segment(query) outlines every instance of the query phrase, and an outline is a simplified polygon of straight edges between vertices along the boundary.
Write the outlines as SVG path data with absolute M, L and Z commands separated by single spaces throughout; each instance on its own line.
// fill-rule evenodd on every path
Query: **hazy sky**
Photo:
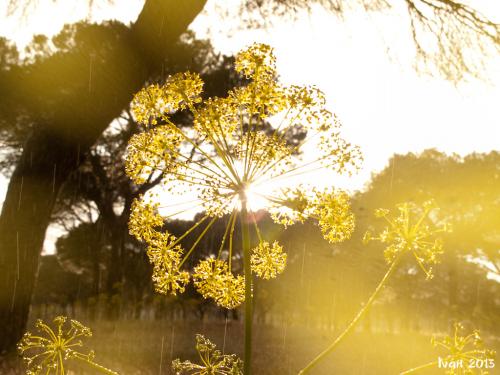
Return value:
M 297 21 L 277 22 L 271 29 L 255 31 L 238 30 L 236 17 L 231 23 L 212 10 L 217 4 L 228 4 L 220 0 L 209 2 L 207 13 L 197 18 L 192 26 L 199 36 L 209 36 L 215 48 L 229 54 L 234 53 L 255 41 L 264 42 L 273 46 L 278 57 L 278 70 L 284 83 L 315 84 L 326 93 L 329 106 L 340 118 L 344 125 L 343 134 L 348 140 L 361 146 L 365 157 L 364 168 L 357 177 L 334 182 L 345 187 L 361 188 L 372 172 L 383 168 L 393 153 L 417 152 L 430 148 L 462 154 L 500 149 L 500 56 L 491 62 L 491 83 L 477 82 L 462 83 L 458 88 L 441 79 L 417 75 L 412 68 L 413 56 L 406 20 L 401 14 L 368 16 L 364 13 L 349 15 L 342 21 L 319 9 L 309 15 L 303 14 Z M 65 22 L 73 22 L 86 17 L 88 12 L 83 0 L 79 6 L 69 5 L 69 1 L 54 5 L 52 0 L 40 0 L 40 11 L 32 16 L 23 25 L 16 17 L 0 20 L 0 34 L 16 40 L 21 44 L 26 43 L 33 32 L 55 34 Z M 117 1 L 115 6 L 104 6 L 93 15 L 94 19 L 118 18 L 128 22 L 135 19 L 142 6 L 142 0 Z M 500 16 L 500 1 L 484 1 L 485 9 L 493 16 Z M 0 201 L 4 198 L 6 183 L 0 183 Z

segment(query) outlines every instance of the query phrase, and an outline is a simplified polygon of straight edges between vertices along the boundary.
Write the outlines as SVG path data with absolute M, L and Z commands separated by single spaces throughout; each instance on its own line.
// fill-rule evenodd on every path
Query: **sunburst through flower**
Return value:
M 183 292 L 192 274 L 195 287 L 201 295 L 226 308 L 235 308 L 251 295 L 251 273 L 266 279 L 275 277 L 285 269 L 286 255 L 277 241 L 266 242 L 261 235 L 251 206 L 257 199 L 266 204 L 276 222 L 286 225 L 311 218 L 317 221 L 325 238 L 334 243 L 350 237 L 355 225 L 347 193 L 333 189 L 319 190 L 301 186 L 283 189 L 279 181 L 290 181 L 298 176 L 320 169 L 341 173 L 350 173 L 358 168 L 361 157 L 359 149 L 341 138 L 339 121 L 325 107 L 324 94 L 315 87 L 283 86 L 278 82 L 274 56 L 271 47 L 256 43 L 237 55 L 235 68 L 250 83 L 229 91 L 226 97 L 201 100 L 203 82 L 196 73 L 183 73 L 170 76 L 164 85 L 155 84 L 141 90 L 134 98 L 132 107 L 136 120 L 145 126 L 145 130 L 130 140 L 126 157 L 126 172 L 135 183 L 142 184 L 154 173 L 163 174 L 162 188 L 173 197 L 179 196 L 191 202 L 194 208 L 204 212 L 199 221 L 179 237 L 161 230 L 164 220 L 182 211 L 169 213 L 181 198 L 171 206 L 160 206 L 158 194 L 142 197 L 134 202 L 129 223 L 130 233 L 148 245 L 148 255 L 154 269 L 153 278 L 157 292 L 171 294 Z M 185 267 L 186 261 L 196 249 L 201 239 L 222 216 L 228 218 L 225 232 L 214 259 L 204 259 L 190 271 Z M 233 237 L 238 219 L 242 228 L 251 226 L 259 239 L 259 244 L 251 251 L 243 246 L 244 275 L 235 274 L 231 260 L 234 255 Z M 179 128 L 169 117 L 178 110 L 188 110 L 193 118 L 193 128 Z M 182 247 L 183 240 L 190 235 L 195 237 L 189 250 Z M 306 146 L 316 149 L 314 155 L 302 152 Z

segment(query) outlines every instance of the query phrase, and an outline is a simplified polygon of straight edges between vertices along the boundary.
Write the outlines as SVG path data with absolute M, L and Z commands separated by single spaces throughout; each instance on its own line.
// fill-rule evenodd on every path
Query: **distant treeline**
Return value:
M 351 239 L 333 246 L 323 240 L 317 227 L 309 223 L 292 225 L 285 230 L 272 222 L 265 211 L 257 214 L 266 237 L 280 241 L 288 253 L 288 264 L 285 273 L 273 281 L 257 281 L 255 287 L 255 314 L 258 321 L 279 324 L 283 322 L 311 325 L 334 329 L 348 320 L 372 291 L 386 270 L 382 246 L 378 244 L 361 244 L 365 230 L 383 228 L 384 221 L 373 216 L 373 210 L 380 207 L 393 208 L 397 203 L 410 200 L 419 203 L 432 197 L 440 208 L 439 217 L 450 222 L 455 230 L 445 237 L 445 252 L 432 280 L 427 280 L 420 270 L 410 263 L 402 265 L 365 321 L 365 328 L 390 331 L 406 329 L 431 330 L 446 327 L 451 319 L 470 320 L 476 326 L 492 330 L 500 313 L 500 253 L 500 192 L 499 153 L 475 154 L 462 158 L 430 150 L 420 154 L 394 155 L 386 169 L 374 176 L 364 191 L 352 195 L 352 209 L 356 216 L 356 230 Z M 52 314 L 62 310 L 71 315 L 85 315 L 87 319 L 201 319 L 238 318 L 238 311 L 228 312 L 201 298 L 191 286 L 178 297 L 157 295 L 151 285 L 151 269 L 143 246 L 127 235 L 125 227 L 119 256 L 112 257 L 110 236 L 103 235 L 103 223 L 99 220 L 77 226 L 57 241 L 57 254 L 42 258 L 32 312 L 36 315 Z M 225 220 L 220 220 L 199 245 L 199 250 L 191 262 L 215 253 L 224 233 Z M 194 222 L 175 220 L 165 222 L 165 229 L 176 235 L 182 234 Z M 241 259 L 234 258 L 235 273 L 241 268 Z M 189 247 L 187 240 L 183 245 Z

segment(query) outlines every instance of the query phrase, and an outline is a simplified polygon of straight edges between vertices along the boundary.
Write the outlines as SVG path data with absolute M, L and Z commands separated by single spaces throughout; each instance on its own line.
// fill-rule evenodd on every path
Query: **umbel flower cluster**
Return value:
M 460 323 L 455 323 L 454 326 L 455 331 L 453 336 L 447 336 L 441 339 L 432 338 L 432 344 L 436 347 L 443 347 L 449 354 L 446 356 L 445 361 L 458 363 L 462 364 L 456 368 L 452 368 L 446 371 L 446 375 L 476 374 L 485 375 L 490 373 L 485 369 L 491 366 L 477 366 L 478 361 L 486 363 L 488 360 L 493 361 L 496 355 L 495 351 L 485 347 L 478 330 L 473 331 L 467 335 L 464 335 L 464 326 Z
M 196 347 L 200 360 L 201 364 L 196 364 L 189 361 L 181 362 L 178 358 L 172 362 L 172 367 L 174 374 L 179 375 L 241 375 L 242 373 L 243 362 L 235 355 L 222 354 L 210 340 L 205 338 L 203 335 L 197 334 L 196 337 Z
M 430 214 L 436 207 L 433 201 L 426 201 L 421 207 L 411 202 L 407 202 L 397 205 L 399 215 L 393 218 L 389 218 L 390 212 L 388 209 L 377 209 L 374 215 L 385 220 L 389 224 L 378 236 L 374 236 L 371 231 L 367 231 L 363 239 L 365 243 L 375 240 L 387 245 L 384 252 L 384 256 L 388 264 L 392 263 L 403 254 L 407 253 L 411 253 L 428 279 L 433 278 L 432 267 L 439 262 L 439 257 L 443 252 L 443 241 L 439 238 L 435 238 L 436 234 L 451 231 L 449 224 L 443 223 L 442 225 L 436 224 L 430 219 Z
M 475 374 L 484 375 L 490 374 L 487 369 L 494 366 L 488 365 L 483 365 L 491 362 L 492 365 L 496 354 L 494 350 L 485 348 L 483 341 L 478 330 L 474 330 L 470 334 L 464 335 L 464 326 L 460 323 L 454 323 L 454 334 L 440 339 L 433 337 L 432 342 L 433 346 L 443 348 L 449 353 L 444 359 L 444 361 L 458 363 L 461 365 L 448 369 L 445 373 L 448 375 Z
M 94 362 L 94 352 L 83 353 L 77 350 L 83 347 L 83 343 L 82 339 L 93 336 L 91 330 L 76 320 L 70 319 L 68 328 L 67 322 L 67 318 L 63 316 L 59 316 L 53 319 L 55 326 L 55 330 L 41 320 L 36 320 L 35 327 L 38 333 L 34 334 L 30 332 L 26 332 L 21 340 L 18 344 L 18 349 L 26 363 L 28 368 L 26 373 L 29 375 L 48 374 L 63 375 L 67 373 L 66 364 L 67 360 L 75 360 L 82 361 L 91 366 L 98 371 L 106 374 L 117 375 L 117 373 L 102 366 Z
M 145 129 L 130 140 L 126 156 L 126 172 L 136 184 L 142 184 L 154 175 L 162 175 L 162 190 L 172 198 L 172 207 L 182 201 L 191 201 L 189 208 L 204 212 L 200 220 L 179 237 L 162 230 L 164 220 L 172 216 L 164 213 L 169 207 L 159 205 L 159 195 L 142 196 L 134 202 L 129 222 L 130 233 L 147 245 L 149 258 L 153 266 L 153 279 L 157 292 L 173 295 L 184 291 L 187 283 L 192 279 L 197 290 L 204 296 L 227 308 L 235 308 L 244 301 L 245 276 L 236 274 L 232 266 L 234 233 L 237 221 L 250 223 L 260 242 L 251 252 L 251 273 L 265 279 L 274 278 L 284 270 L 287 258 L 283 248 L 275 239 L 263 240 L 251 204 L 257 200 L 263 201 L 277 223 L 288 225 L 310 219 L 317 222 L 325 238 L 331 242 L 343 241 L 351 235 L 355 224 L 347 194 L 337 189 L 313 189 L 302 186 L 283 188 L 304 174 L 320 169 L 337 173 L 351 173 L 358 168 L 361 157 L 359 149 L 340 138 L 340 122 L 325 107 L 324 94 L 315 87 L 283 86 L 278 82 L 274 56 L 270 47 L 262 44 L 255 44 L 236 55 L 235 68 L 248 83 L 230 90 L 227 96 L 202 99 L 203 80 L 195 73 L 181 73 L 169 77 L 163 85 L 153 84 L 136 93 L 132 105 L 134 116 Z M 228 221 L 222 241 L 213 251 L 215 257 L 202 260 L 190 270 L 185 267 L 186 261 L 215 222 L 224 217 Z M 178 111 L 187 111 L 193 118 L 193 127 L 180 127 L 172 122 L 171 115 Z M 197 235 L 189 249 L 182 248 L 183 239 Z M 306 147 L 314 152 L 303 152 Z

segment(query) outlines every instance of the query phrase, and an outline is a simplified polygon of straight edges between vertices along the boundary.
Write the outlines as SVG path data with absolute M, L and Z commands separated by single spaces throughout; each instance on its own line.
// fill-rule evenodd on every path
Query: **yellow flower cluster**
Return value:
M 169 128 L 165 126 L 160 126 L 145 132 L 133 135 L 130 140 L 127 149 L 127 156 L 125 166 L 125 171 L 137 185 L 144 183 L 151 174 L 158 171 L 174 173 L 179 169 L 179 165 L 175 162 L 181 142 L 179 135 L 171 132 Z
M 152 279 L 154 283 L 156 292 L 167 295 L 169 294 L 176 295 L 178 291 L 181 293 L 185 291 L 185 287 L 190 279 L 189 272 L 180 270 L 181 257 L 183 253 L 182 248 L 178 245 L 174 247 L 169 247 L 167 242 L 152 241 L 149 245 L 148 250 L 148 256 L 153 266 L 153 272 Z
M 343 191 L 325 191 L 323 192 L 318 192 L 311 204 L 312 215 L 316 216 L 323 235 L 325 239 L 332 243 L 341 242 L 349 238 L 354 230 L 355 222 L 354 216 L 350 209 L 350 200 L 348 194 Z
M 275 222 L 286 226 L 298 222 L 302 222 L 309 218 L 315 219 L 319 226 L 325 239 L 332 243 L 341 242 L 350 238 L 354 230 L 355 224 L 355 219 L 350 207 L 350 199 L 347 193 L 344 191 L 332 188 L 321 191 L 313 187 L 307 187 L 302 186 L 292 189 L 283 189 L 280 196 L 274 198 L 270 211 L 272 217 Z
M 158 232 L 154 229 L 163 226 L 163 220 L 162 216 L 158 214 L 158 204 L 152 204 L 144 202 L 142 196 L 132 202 L 131 211 L 128 224 L 129 228 L 129 233 L 141 241 L 148 241 L 153 240 Z
M 69 320 L 69 327 L 65 327 L 68 318 L 61 316 L 57 316 L 53 321 L 55 325 L 54 329 L 41 320 L 37 320 L 35 324 L 38 334 L 33 334 L 30 332 L 26 332 L 17 347 L 28 367 L 27 372 L 28 375 L 49 374 L 66 374 L 65 365 L 68 360 L 80 360 L 90 365 L 95 369 L 103 373 L 117 375 L 117 373 L 101 366 L 93 362 L 95 352 L 91 351 L 86 355 L 76 350 L 77 347 L 83 347 L 82 339 L 93 336 L 91 330 L 76 320 Z
M 134 97 L 132 104 L 132 111 L 137 121 L 145 125 L 156 125 L 160 116 L 165 113 L 172 113 L 178 110 L 186 109 L 189 103 L 195 103 L 201 101 L 200 97 L 203 87 L 203 82 L 197 74 L 186 72 L 170 76 L 163 86 L 156 84 L 151 85 L 139 91 Z
M 129 220 L 129 232 L 139 240 L 146 242 L 148 246 L 147 253 L 150 261 L 153 265 L 153 272 L 152 279 L 154 283 L 156 291 L 163 294 L 175 294 L 184 292 L 186 284 L 188 283 L 190 278 L 188 272 L 180 270 L 181 260 L 183 249 L 178 244 L 179 240 L 174 236 L 169 233 L 157 231 L 163 224 L 163 217 L 157 213 L 158 205 L 143 202 L 142 198 L 133 201 L 131 209 L 131 214 Z
M 432 342 L 433 346 L 437 347 L 441 347 L 447 350 L 450 354 L 441 360 L 448 363 L 459 363 L 462 365 L 455 368 L 449 368 L 446 372 L 447 375 L 475 374 L 482 375 L 486 375 L 490 372 L 486 369 L 494 366 L 495 351 L 485 348 L 484 344 L 477 329 L 468 335 L 464 335 L 464 329 L 463 325 L 459 323 L 454 323 L 454 334 L 451 336 L 446 336 L 440 340 L 433 337 Z
M 193 270 L 193 282 L 198 292 L 205 298 L 211 298 L 219 305 L 228 309 L 232 309 L 238 306 L 244 302 L 244 277 L 240 275 L 236 276 L 231 273 L 227 262 L 217 259 L 209 258 L 200 262 Z
M 253 249 L 251 257 L 251 270 L 258 276 L 267 280 L 272 278 L 276 278 L 277 275 L 282 273 L 286 266 L 287 255 L 283 251 L 283 247 L 276 241 L 271 245 L 265 241 L 261 241 L 257 247 Z
M 303 223 L 308 217 L 307 211 L 310 203 L 310 197 L 306 189 L 302 187 L 296 188 L 284 188 L 280 191 L 278 196 L 272 199 L 269 209 L 271 217 L 275 223 L 280 224 L 286 227 L 294 224 L 298 222 Z
M 155 176 L 163 175 L 162 188 L 173 196 L 195 198 L 195 207 L 207 214 L 180 238 L 161 233 L 163 221 L 157 204 L 149 202 L 143 196 L 134 203 L 129 223 L 130 233 L 147 244 L 149 257 L 154 268 L 153 277 L 157 291 L 170 294 L 182 292 L 189 280 L 188 270 L 182 270 L 183 265 L 216 220 L 229 216 L 225 234 L 215 259 L 201 261 L 192 271 L 195 286 L 202 295 L 227 308 L 234 308 L 244 301 L 244 276 L 233 274 L 231 267 L 233 252 L 233 234 L 239 211 L 248 212 L 248 191 L 301 174 L 325 168 L 335 172 L 347 172 L 358 167 L 361 157 L 358 148 L 343 140 L 339 135 L 340 122 L 325 108 L 326 102 L 323 93 L 315 87 L 283 86 L 277 81 L 276 60 L 271 47 L 261 44 L 255 44 L 236 55 L 235 69 L 249 81 L 245 86 L 231 89 L 226 97 L 201 100 L 203 82 L 196 73 L 182 73 L 171 76 L 163 85 L 154 84 L 141 90 L 134 98 L 132 106 L 136 120 L 149 128 L 131 139 L 126 154 L 126 172 L 135 183 L 141 184 Z M 303 199 L 300 192 L 289 190 L 290 197 L 279 198 L 267 188 L 262 197 L 269 202 L 275 219 L 285 225 L 308 218 L 316 219 L 325 237 L 331 242 L 340 241 L 350 236 L 354 224 L 346 193 L 332 192 L 315 192 L 315 196 Z M 274 277 L 285 269 L 286 257 L 278 243 L 271 245 L 261 240 L 261 245 L 250 255 L 255 275 L 267 278 Z M 171 121 L 170 115 L 177 110 L 189 110 L 193 118 L 193 128 L 179 127 Z M 318 153 L 313 160 L 303 160 L 301 153 L 306 143 L 314 146 Z M 190 249 L 183 250 L 180 243 L 187 235 L 198 236 Z M 228 259 L 222 258 L 223 250 L 227 250 Z M 203 224 L 201 233 L 193 229 Z
M 172 368 L 175 375 L 242 375 L 243 362 L 235 355 L 222 354 L 210 340 L 205 338 L 203 335 L 197 334 L 196 337 L 196 349 L 200 358 L 201 363 L 197 364 L 187 361 L 181 362 L 178 358 L 172 362 Z
M 413 203 L 402 203 L 397 206 L 399 215 L 394 218 L 389 218 L 390 211 L 386 209 L 376 209 L 375 216 L 386 220 L 389 225 L 377 236 L 375 236 L 369 231 L 365 233 L 364 240 L 365 243 L 372 240 L 376 240 L 387 245 L 384 252 L 387 263 L 391 263 L 398 257 L 405 253 L 412 253 L 417 261 L 418 264 L 428 278 L 432 278 L 432 265 L 439 263 L 439 257 L 443 251 L 443 241 L 439 238 L 434 238 L 436 234 L 444 232 L 450 231 L 449 225 L 445 224 L 438 225 L 432 222 L 429 216 L 430 212 L 436 208 L 432 201 L 426 201 L 421 208 Z
M 257 81 L 261 81 L 267 79 L 274 79 L 276 75 L 276 59 L 273 53 L 273 49 L 269 45 L 261 44 L 254 44 L 247 49 L 241 52 L 236 56 L 235 65 L 235 70 L 247 78 L 251 78 Z

